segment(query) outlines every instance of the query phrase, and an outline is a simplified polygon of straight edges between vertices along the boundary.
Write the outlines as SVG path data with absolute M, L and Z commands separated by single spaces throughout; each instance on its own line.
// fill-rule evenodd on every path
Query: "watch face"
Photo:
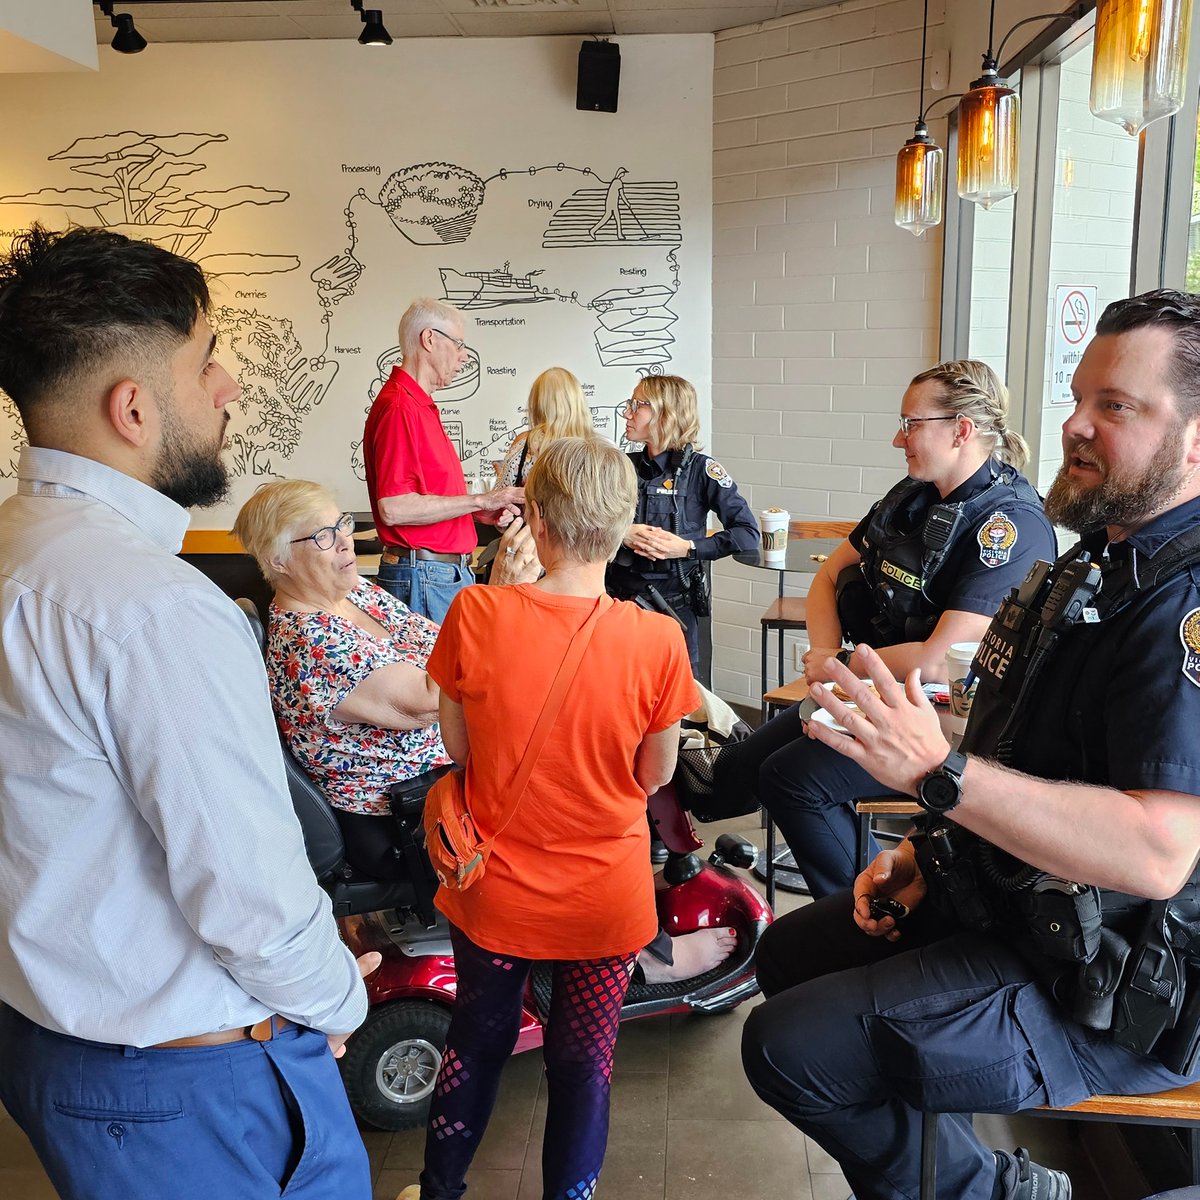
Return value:
M 941 812 L 953 807 L 958 801 L 960 792 L 959 785 L 951 778 L 939 772 L 925 777 L 920 786 L 920 795 L 922 803 L 933 810 Z

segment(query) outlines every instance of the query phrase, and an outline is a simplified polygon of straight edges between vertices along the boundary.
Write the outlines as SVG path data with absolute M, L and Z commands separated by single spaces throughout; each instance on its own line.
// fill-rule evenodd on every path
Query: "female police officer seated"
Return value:
M 945 654 L 951 643 L 980 640 L 1001 600 L 1037 559 L 1055 560 L 1057 544 L 1036 492 L 1018 470 L 1029 454 L 1024 440 L 1006 425 L 1008 393 L 987 364 L 968 360 L 942 363 L 916 376 L 904 393 L 894 446 L 905 454 L 908 475 L 880 500 L 817 572 L 808 595 L 807 624 L 811 648 L 803 659 L 808 682 L 827 680 L 822 665 L 831 657 L 849 658 L 843 643 L 872 645 L 899 680 L 918 667 L 925 682 L 946 681 Z M 719 758 L 715 795 L 740 796 L 755 792 L 782 832 L 815 898 L 851 885 L 855 874 L 856 800 L 888 792 L 854 763 L 804 736 L 796 705 Z

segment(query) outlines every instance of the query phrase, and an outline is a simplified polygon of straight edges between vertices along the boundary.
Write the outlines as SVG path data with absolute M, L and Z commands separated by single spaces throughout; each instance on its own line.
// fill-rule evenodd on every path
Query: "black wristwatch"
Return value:
M 843 665 L 848 666 L 851 657 L 853 653 L 853 649 L 840 649 L 835 656 L 836 661 Z
M 935 814 L 946 814 L 960 803 L 962 796 L 962 776 L 968 760 L 964 754 L 956 750 L 950 752 L 942 764 L 923 778 L 918 787 L 917 800 L 924 809 Z

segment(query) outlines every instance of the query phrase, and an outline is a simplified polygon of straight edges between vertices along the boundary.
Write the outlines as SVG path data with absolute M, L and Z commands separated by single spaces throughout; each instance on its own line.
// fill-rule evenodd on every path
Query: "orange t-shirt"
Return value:
M 615 600 L 600 617 L 571 688 L 533 770 L 527 790 L 512 819 L 496 841 L 483 880 L 464 893 L 439 889 L 436 905 L 477 944 L 489 950 L 532 959 L 588 959 L 634 953 L 657 933 L 645 795 L 634 776 L 634 757 L 645 735 L 665 730 L 700 704 L 682 632 L 676 621 Z M 596 605 L 594 599 L 551 594 L 533 585 L 466 588 L 455 597 L 426 668 L 448 697 L 463 706 L 470 746 L 464 787 L 468 806 L 484 837 L 496 830 L 507 792 L 571 638 Z

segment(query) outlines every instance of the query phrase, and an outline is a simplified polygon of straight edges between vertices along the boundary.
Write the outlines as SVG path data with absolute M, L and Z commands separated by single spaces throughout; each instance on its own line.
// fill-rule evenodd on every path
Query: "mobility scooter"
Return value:
M 284 756 L 293 803 L 303 830 L 308 857 L 319 882 L 329 894 L 345 940 L 356 956 L 375 949 L 384 956 L 381 966 L 367 981 L 370 1010 L 365 1023 L 351 1036 L 340 1064 L 351 1106 L 361 1122 L 382 1130 L 421 1128 L 426 1121 L 457 985 L 447 923 L 432 905 L 437 883 L 423 847 L 422 812 L 426 791 L 446 767 L 393 786 L 390 799 L 403 878 L 385 881 L 367 877 L 347 862 L 341 832 L 331 806 L 284 745 Z M 728 959 L 703 975 L 672 983 L 632 983 L 622 1010 L 622 1020 L 683 1011 L 721 1013 L 758 994 L 752 952 L 773 915 L 760 894 L 735 871 L 753 867 L 758 850 L 743 837 L 720 834 L 707 861 L 675 784 L 668 784 L 649 798 L 649 816 L 669 855 L 654 881 L 660 926 L 672 936 L 707 928 L 735 927 L 738 948 Z M 515 1053 L 539 1047 L 550 997 L 550 972 L 535 967 L 528 986 Z M 261 641 L 262 625 L 250 601 L 239 601 Z

